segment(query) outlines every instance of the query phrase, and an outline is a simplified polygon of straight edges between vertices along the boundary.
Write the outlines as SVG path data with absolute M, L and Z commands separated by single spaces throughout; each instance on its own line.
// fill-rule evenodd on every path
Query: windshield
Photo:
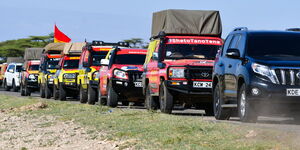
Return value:
M 140 65 L 144 64 L 145 59 L 146 55 L 136 54 L 118 54 L 117 56 L 116 54 L 113 64 L 127 64 L 136 65 Z
M 93 55 L 92 60 L 92 66 L 101 66 L 101 62 L 100 64 L 101 59 L 104 59 L 106 55 Z
M 21 72 L 22 70 L 22 66 L 16 66 L 16 72 Z
M 39 65 L 30 65 L 28 69 L 29 70 L 39 70 Z
M 56 67 L 56 65 L 58 65 L 60 59 L 58 58 L 49 58 L 49 61 L 47 61 L 47 68 L 45 69 L 55 69 Z
M 63 66 L 64 69 L 77 69 L 79 65 L 79 60 L 65 60 Z
M 166 59 L 215 59 L 216 54 L 220 47 L 219 45 L 208 45 L 190 44 L 166 44 Z
M 300 48 L 300 35 L 298 34 L 274 34 L 272 35 L 249 35 L 247 51 L 248 56 L 259 59 L 278 60 L 283 60 L 281 59 L 288 60 L 300 60 L 300 52 L 299 54 Z

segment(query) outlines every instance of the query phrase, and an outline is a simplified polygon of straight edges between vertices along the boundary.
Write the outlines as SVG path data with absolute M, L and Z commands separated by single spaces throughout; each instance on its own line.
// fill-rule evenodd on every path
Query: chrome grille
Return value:
M 279 69 L 274 69 L 276 77 L 277 77 L 277 83 L 283 85 L 300 85 L 300 68 L 298 69 L 287 69 L 277 68 Z

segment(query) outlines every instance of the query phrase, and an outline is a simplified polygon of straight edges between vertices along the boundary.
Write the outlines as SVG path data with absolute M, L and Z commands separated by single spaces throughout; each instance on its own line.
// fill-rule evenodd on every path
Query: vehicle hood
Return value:
M 126 71 L 132 71 L 130 70 L 139 71 L 143 71 L 143 65 L 126 65 L 117 64 L 113 65 L 114 70 L 116 68 Z
M 29 74 L 38 74 L 40 72 L 38 71 L 28 71 Z
M 267 60 L 255 59 L 251 58 L 251 62 L 253 62 L 261 64 L 268 66 L 277 66 L 290 67 L 288 66 L 293 67 L 300 67 L 300 61 L 294 61 L 278 60 Z
M 207 60 L 191 59 L 182 59 L 180 60 L 164 60 L 164 64 L 165 62 L 168 66 L 172 65 L 170 66 L 211 66 L 211 68 L 214 64 L 214 60 Z

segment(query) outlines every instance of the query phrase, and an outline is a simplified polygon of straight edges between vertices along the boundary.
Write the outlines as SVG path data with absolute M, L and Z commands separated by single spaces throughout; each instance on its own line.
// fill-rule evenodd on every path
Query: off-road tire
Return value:
M 118 103 L 119 96 L 118 95 L 114 90 L 110 81 L 108 88 L 108 90 L 107 94 L 108 92 L 107 99 L 107 106 L 114 107 L 116 107 Z
M 15 80 L 12 81 L 12 86 L 13 92 L 18 92 L 19 89 L 18 88 L 16 85 Z
M 238 114 L 242 122 L 250 122 L 254 123 L 258 121 L 257 120 L 258 116 L 256 111 L 255 110 L 255 104 L 248 101 L 246 91 L 246 87 L 244 83 L 240 88 L 239 90 L 238 97 Z
M 20 92 L 21 96 L 26 96 L 25 91 L 23 84 L 21 84 L 20 87 Z
M 86 103 L 87 101 L 88 95 L 87 97 L 87 92 L 83 89 L 82 85 L 80 85 L 79 90 L 79 99 L 80 103 Z
M 7 85 L 7 82 L 5 78 L 4 82 L 3 86 L 4 86 L 5 91 L 10 91 L 11 88 Z
M 45 97 L 46 99 L 50 99 L 52 95 L 51 96 L 52 92 L 50 88 L 49 87 L 47 83 L 45 86 Z
M 146 88 L 145 99 L 145 106 L 147 110 L 157 110 L 158 108 L 158 97 L 151 96 L 149 84 Z
M 173 96 L 170 92 L 165 85 L 165 84 L 163 81 L 162 84 L 160 86 L 159 95 L 160 109 L 162 113 L 170 114 L 172 113 L 173 105 Z
M 96 89 L 94 89 L 90 86 L 88 86 L 88 94 L 87 98 L 88 96 L 87 100 L 88 104 L 94 105 L 96 101 L 97 96 L 97 92 L 94 90 Z
M 58 100 L 59 98 L 59 90 L 58 90 L 56 85 L 53 85 L 53 98 L 54 100 Z
M 107 99 L 102 97 L 100 89 L 100 87 L 98 87 L 98 99 L 99 105 L 104 105 L 102 106 L 107 105 Z M 100 84 L 99 83 L 99 85 L 100 85 Z
M 45 85 L 44 84 L 40 84 L 40 96 L 41 98 L 45 98 L 45 88 L 44 90 Z
M 64 101 L 66 100 L 66 92 L 62 84 L 59 84 L 59 100 Z
M 221 90 L 221 88 L 218 82 L 213 92 L 213 107 L 214 115 L 217 120 L 227 120 L 229 119 L 231 115 L 231 111 L 233 111 L 229 108 L 222 108 L 222 104 L 224 104 L 223 96 Z
M 25 97 L 26 96 L 30 96 L 31 94 L 31 90 L 28 88 L 26 82 L 23 88 L 24 88 Z

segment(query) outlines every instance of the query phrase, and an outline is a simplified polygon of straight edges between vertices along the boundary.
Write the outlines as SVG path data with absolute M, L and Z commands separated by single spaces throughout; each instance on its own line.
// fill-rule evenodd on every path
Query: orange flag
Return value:
M 72 40 L 57 28 L 56 24 L 55 23 L 54 30 L 54 42 L 57 43 L 67 43 L 71 41 Z

